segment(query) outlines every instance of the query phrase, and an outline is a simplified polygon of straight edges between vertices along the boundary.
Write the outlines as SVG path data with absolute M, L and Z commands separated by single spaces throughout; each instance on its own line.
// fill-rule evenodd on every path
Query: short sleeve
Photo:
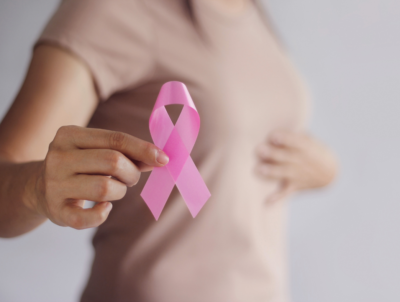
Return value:
M 154 37 L 151 17 L 144 3 L 140 0 L 63 0 L 34 46 L 44 43 L 54 44 L 70 52 L 82 60 L 90 69 L 101 100 L 106 100 L 114 93 L 129 88 L 133 88 L 150 77 L 152 72 L 154 63 L 153 52 L 153 45 Z

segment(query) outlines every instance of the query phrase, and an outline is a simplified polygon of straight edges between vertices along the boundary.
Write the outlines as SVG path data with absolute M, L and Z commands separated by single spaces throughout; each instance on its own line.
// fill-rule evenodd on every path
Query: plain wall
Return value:
M 314 114 L 310 123 L 310 130 L 335 150 L 341 162 L 341 177 L 328 189 L 301 194 L 292 200 L 290 208 L 289 241 L 292 297 L 294 302 L 353 302 L 400 301 L 400 244 L 398 240 L 400 229 L 399 181 L 400 177 L 400 113 L 400 38 L 400 2 L 393 0 L 269 0 L 268 5 L 272 19 L 293 61 L 304 76 L 313 96 Z M 8 240 L 0 239 L 0 302 L 45 301 L 69 302 L 77 300 L 87 277 L 93 252 L 90 245 L 92 230 L 78 231 L 46 223 L 35 231 L 15 239 Z M 57 0 L 0 0 L 0 118 L 4 115 L 21 83 L 30 57 L 32 44 L 58 2 Z

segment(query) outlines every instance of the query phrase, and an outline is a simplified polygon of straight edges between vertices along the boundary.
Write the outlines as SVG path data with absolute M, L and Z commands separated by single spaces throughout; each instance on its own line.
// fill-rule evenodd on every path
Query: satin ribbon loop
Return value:
M 200 127 L 200 118 L 192 99 L 186 87 L 182 82 L 166 82 L 161 89 L 150 117 L 149 125 L 152 138 L 156 146 L 163 150 L 169 157 L 169 162 L 166 166 L 154 168 L 141 193 L 142 197 L 157 221 L 168 199 L 175 184 L 180 192 L 194 218 L 204 205 L 211 195 L 190 155 L 196 141 Z M 176 104 L 183 105 L 183 108 L 175 126 L 169 116 L 165 106 Z

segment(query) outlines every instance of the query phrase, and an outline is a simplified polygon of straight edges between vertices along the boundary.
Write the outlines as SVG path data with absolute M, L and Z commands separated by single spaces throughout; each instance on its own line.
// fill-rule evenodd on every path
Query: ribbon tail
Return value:
M 198 213 L 212 194 L 209 191 L 191 157 L 189 157 L 186 162 L 176 182 L 177 187 L 186 203 L 189 210 L 194 218 Z
M 140 195 L 144 200 L 157 221 L 174 187 L 174 181 L 167 168 L 165 167 L 161 167 L 159 168 L 154 168 L 149 177 Z

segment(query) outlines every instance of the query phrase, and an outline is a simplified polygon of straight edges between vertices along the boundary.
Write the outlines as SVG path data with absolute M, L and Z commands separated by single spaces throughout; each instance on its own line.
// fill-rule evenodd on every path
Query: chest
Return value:
M 205 12 L 200 11 L 197 16 L 195 28 L 176 29 L 173 34 L 160 34 L 159 48 L 161 55 L 159 65 L 160 69 L 159 76 L 167 80 L 179 80 L 186 83 L 199 111 L 202 121 L 201 133 L 206 133 L 208 137 L 213 136 L 217 139 L 242 136 L 252 137 L 256 140 L 262 139 L 273 129 L 281 128 L 294 130 L 302 127 L 307 114 L 308 104 L 308 98 L 302 83 L 295 70 L 259 15 L 254 12 L 249 16 L 237 22 L 222 20 L 217 20 Z

